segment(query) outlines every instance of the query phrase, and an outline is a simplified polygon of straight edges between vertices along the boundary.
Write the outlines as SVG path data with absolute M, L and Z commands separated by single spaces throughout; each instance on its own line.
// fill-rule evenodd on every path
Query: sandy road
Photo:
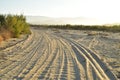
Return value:
M 0 79 L 3 80 L 116 80 L 116 78 L 113 74 L 107 67 L 92 50 L 90 50 L 73 40 L 62 36 L 63 35 L 58 35 L 60 36 L 51 33 L 50 31 L 46 30 L 32 29 L 33 33 L 32 37 L 26 41 L 23 41 L 25 42 L 19 44 L 17 47 L 15 46 L 9 49 L 10 50 L 5 50 L 8 55 L 6 60 L 5 61 L 0 63 Z

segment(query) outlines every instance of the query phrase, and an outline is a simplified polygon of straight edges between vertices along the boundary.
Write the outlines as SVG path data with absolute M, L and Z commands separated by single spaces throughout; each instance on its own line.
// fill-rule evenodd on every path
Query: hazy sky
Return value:
M 101 19 L 113 21 L 120 21 L 120 0 L 0 0 L 0 13 L 7 14 L 9 13 L 14 14 L 12 13 L 16 14 L 33 15 L 45 16 L 54 17 L 85 17 Z

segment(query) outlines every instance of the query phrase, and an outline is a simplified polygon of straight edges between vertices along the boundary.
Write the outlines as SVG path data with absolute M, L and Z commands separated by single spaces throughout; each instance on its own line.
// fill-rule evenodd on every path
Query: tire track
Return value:
M 76 72 L 74 72 L 75 74 L 74 75 L 75 79 L 79 80 L 83 80 L 84 79 L 85 80 L 86 76 L 85 78 L 85 72 L 83 67 L 78 61 L 78 59 L 82 59 L 80 58 L 82 57 L 78 58 L 78 57 L 74 52 L 71 47 L 71 45 L 64 40 L 62 40 L 62 43 L 67 47 L 67 51 L 70 51 L 68 52 L 69 54 L 67 55 L 70 55 L 72 59 L 71 60 L 73 64 L 74 69 L 72 69 Z M 66 45 L 66 43 L 67 43 L 67 44 Z M 81 61 L 82 61 L 83 60 L 81 60 Z M 81 73 L 81 74 L 80 75 L 80 73 Z
M 103 62 L 101 62 L 101 60 L 90 50 L 82 46 L 74 41 L 71 41 L 69 40 L 72 44 L 73 47 L 77 47 L 76 48 L 80 54 L 81 51 L 82 55 L 84 54 L 84 56 L 89 62 L 95 71 L 97 75 L 97 78 L 102 79 L 110 80 L 108 79 L 116 80 L 116 77 L 111 73 Z M 106 71 L 107 71 L 107 72 L 106 73 Z
M 3 69 L 11 65 L 16 61 L 12 60 L 14 59 L 14 56 L 15 58 L 17 54 L 18 56 L 20 55 L 16 53 L 18 53 L 18 49 L 16 49 L 16 46 L 17 45 L 10 47 L 10 49 L 7 48 L 7 51 L 6 49 L 2 51 L 6 53 L 12 54 L 10 53 L 14 53 L 14 55 L 10 56 L 8 60 L 6 62 L 5 60 L 6 64 L 5 65 L 3 61 L 3 63 L 1 63 L 0 69 Z M 23 49 L 21 49 L 20 48 L 19 53 L 21 53 L 26 49 L 30 47 L 30 44 L 29 43 L 35 44 L 32 42 L 34 41 L 33 38 L 34 40 L 33 35 L 34 35 L 33 33 L 30 37 L 30 38 L 27 39 L 27 40 L 20 43 L 18 43 L 17 47 L 18 46 L 22 45 Z M 20 58 L 19 56 L 18 59 Z M 29 39 L 31 40 L 28 40 Z M 24 44 L 26 45 L 23 45 Z M 10 50 L 10 51 L 9 52 L 9 50 Z M 5 51 L 6 51 L 7 52 L 5 52 Z M 16 55 L 15 56 L 15 54 L 16 54 Z
M 43 44 L 39 44 L 39 45 L 36 51 L 35 54 L 32 59 L 28 62 L 28 64 L 24 67 L 24 69 L 16 76 L 18 79 L 23 79 L 25 75 L 28 74 L 33 69 L 34 65 L 36 65 L 37 61 L 39 60 L 39 58 L 41 58 L 42 55 L 42 56 L 45 50 L 44 50 L 45 48 L 43 48 L 43 50 L 39 51 L 39 49 L 41 49 L 41 47 L 45 46 Z M 42 40 L 41 42 L 43 42 Z M 18 76 L 18 77 L 17 76 Z
M 36 44 L 34 43 L 35 46 L 33 47 L 33 51 L 32 51 L 28 54 L 24 55 L 26 56 L 21 59 L 19 59 L 23 61 L 18 61 L 15 63 L 9 66 L 4 69 L 2 69 L 0 73 L 2 73 L 2 76 L 4 74 L 3 78 L 6 77 L 7 78 L 8 75 L 8 80 L 9 78 L 10 77 L 14 74 L 14 75 L 18 73 L 15 71 L 17 70 L 21 70 L 22 68 L 20 67 L 23 67 L 24 69 L 25 66 L 32 58 L 35 54 L 35 52 L 37 48 L 35 48 L 37 43 Z M 40 37 L 40 39 L 41 39 L 41 38 Z M 19 72 L 20 71 L 18 71 L 18 72 Z M 14 72 L 15 73 L 13 73 L 13 72 Z M 13 75 L 13 77 L 14 77 L 14 76 Z M 23 65 L 24 65 L 24 66 L 23 66 Z M 15 69 L 16 69 L 16 70 L 15 70 Z M 7 76 L 6 76 L 6 75 L 7 75 Z
M 40 66 L 37 67 L 36 65 L 37 68 L 33 69 L 33 71 L 31 73 L 33 73 L 34 75 L 32 75 L 32 77 L 29 77 L 29 75 L 28 76 L 26 75 L 24 79 L 26 80 L 26 79 L 30 79 L 33 80 L 34 79 L 34 80 L 37 80 L 37 79 L 48 78 L 46 77 L 47 72 L 49 71 L 49 67 L 50 67 L 50 65 L 52 64 L 53 61 L 54 61 L 54 58 L 55 58 L 57 51 L 58 51 L 56 47 L 56 44 L 52 44 L 52 46 L 48 46 L 48 48 L 46 49 L 46 55 L 48 56 L 45 58 L 45 56 L 43 57 L 44 60 L 41 65 L 39 64 Z M 49 49 L 49 47 L 52 47 L 53 49 L 52 53 L 50 53 L 52 51 L 48 52 L 49 50 L 48 49 Z M 50 39 L 48 39 L 48 37 L 47 38 L 45 37 L 46 39 L 47 43 Z M 48 43 L 54 43 L 55 42 L 56 43 L 54 40 Z M 45 36 L 45 35 L 44 35 Z M 49 55 L 48 55 L 49 54 Z M 45 58 L 45 59 L 44 58 Z

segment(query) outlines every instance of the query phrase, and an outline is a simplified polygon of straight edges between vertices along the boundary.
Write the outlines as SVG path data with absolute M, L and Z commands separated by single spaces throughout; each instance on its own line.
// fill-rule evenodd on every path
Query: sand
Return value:
M 2 56 L 5 58 L 1 58 L 0 63 L 0 79 L 5 80 L 11 79 L 20 80 L 71 80 L 117 80 L 117 77 L 119 73 L 120 69 L 119 70 L 120 61 L 118 61 L 120 57 L 120 45 L 118 44 L 120 40 L 120 36 L 119 38 L 120 33 L 114 33 L 89 31 L 71 30 L 50 29 L 45 29 L 37 28 L 39 29 L 31 28 L 33 34 L 26 39 L 22 41 L 11 47 L 9 47 L 0 51 L 0 54 L 4 54 L 6 56 Z M 114 68 L 114 67 L 113 63 L 117 65 L 118 66 Z

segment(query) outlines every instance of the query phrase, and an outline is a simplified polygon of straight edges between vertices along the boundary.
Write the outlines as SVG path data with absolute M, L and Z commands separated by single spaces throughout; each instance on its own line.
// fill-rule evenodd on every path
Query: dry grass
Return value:
M 2 36 L 4 40 L 6 40 L 12 37 L 11 33 L 8 31 L 6 31 L 2 33 Z
M 0 33 L 0 44 L 3 40 L 4 41 L 12 37 L 12 35 L 10 31 L 5 30 L 1 30 Z
M 0 34 L 0 44 L 3 40 L 3 38 Z

